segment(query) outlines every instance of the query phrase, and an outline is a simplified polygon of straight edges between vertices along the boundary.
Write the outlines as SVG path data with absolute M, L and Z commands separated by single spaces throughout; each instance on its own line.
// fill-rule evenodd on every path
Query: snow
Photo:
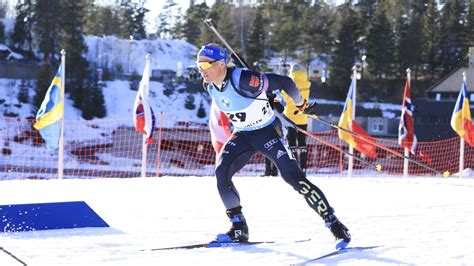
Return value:
M 137 73 L 142 74 L 144 67 L 146 54 L 150 53 L 152 57 L 151 66 L 151 70 L 160 69 L 167 69 L 176 71 L 178 62 L 181 62 L 185 67 L 190 66 L 195 66 L 195 57 L 197 48 L 183 40 L 171 39 L 139 40 L 133 40 L 120 39 L 113 36 L 100 37 L 90 36 L 86 36 L 85 41 L 88 47 L 86 58 L 89 62 L 94 63 L 101 67 L 116 70 L 122 70 L 126 73 Z
M 303 199 L 279 178 L 271 177 L 235 177 L 234 181 L 239 190 L 245 215 L 250 228 L 250 241 L 273 240 L 278 244 L 263 244 L 251 247 L 160 251 L 149 251 L 153 248 L 190 244 L 210 240 L 218 233 L 225 232 L 229 227 L 224 208 L 217 193 L 214 177 L 160 177 L 162 178 L 37 180 L 19 180 L 1 181 L 0 192 L 0 205 L 84 200 L 109 224 L 111 228 L 90 228 L 9 233 L 0 234 L 0 246 L 29 265 L 285 265 L 302 262 L 334 251 L 334 242 L 330 233 L 316 214 L 308 207 Z M 349 253 L 325 259 L 310 265 L 472 265 L 474 255 L 472 226 L 474 222 L 474 205 L 472 198 L 474 187 L 473 178 L 431 178 L 411 177 L 357 178 L 312 176 L 308 178 L 322 189 L 335 209 L 338 216 L 350 229 L 353 237 L 350 247 L 382 245 L 376 249 Z M 4 252 L 0 251 L 0 266 L 22 265 Z M 309 242 L 295 243 L 291 241 L 310 238 Z
M 6 36 L 10 35 L 13 31 L 15 22 L 15 19 L 13 18 L 0 18 L 0 23 L 3 23 L 5 27 L 5 34 Z
M 24 57 L 19 54 L 14 52 L 7 46 L 3 44 L 0 44 L 0 51 L 5 52 L 5 51 L 9 53 L 9 55 L 4 59 L 8 60 L 12 59 L 12 58 L 17 60 L 24 59 L 22 58 Z

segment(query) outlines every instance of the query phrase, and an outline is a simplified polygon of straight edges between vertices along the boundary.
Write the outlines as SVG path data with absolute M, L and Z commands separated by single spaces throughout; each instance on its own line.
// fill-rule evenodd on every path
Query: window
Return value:
M 371 132 L 374 133 L 385 133 L 385 124 L 383 119 L 379 118 L 374 118 L 373 120 L 372 118 L 371 128 Z

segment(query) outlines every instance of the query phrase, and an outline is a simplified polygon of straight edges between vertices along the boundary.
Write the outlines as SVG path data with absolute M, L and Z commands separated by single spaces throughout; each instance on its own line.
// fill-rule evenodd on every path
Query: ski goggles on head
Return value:
M 196 63 L 197 67 L 203 70 L 211 69 L 210 68 L 214 65 L 212 64 L 221 60 L 214 60 L 216 61 L 205 62 L 201 62 L 197 61 Z

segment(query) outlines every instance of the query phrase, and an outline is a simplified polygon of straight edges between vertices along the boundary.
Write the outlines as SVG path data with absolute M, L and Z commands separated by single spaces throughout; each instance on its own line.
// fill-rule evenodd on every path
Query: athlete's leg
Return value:
M 306 173 L 307 165 L 307 153 L 306 138 L 306 134 L 302 132 L 298 131 L 297 134 L 297 142 L 298 142 L 297 146 L 299 150 L 299 161 L 301 169 Z M 298 125 L 298 127 L 304 130 L 306 130 L 307 129 L 307 125 Z
M 297 132 L 295 128 L 288 128 L 286 138 L 291 151 L 292 151 L 295 157 L 299 162 L 298 158 L 297 143 Z
M 321 190 L 309 181 L 301 170 L 293 154 L 284 140 L 282 136 L 280 126 L 277 119 L 275 123 L 262 129 L 252 132 L 254 135 L 251 139 L 251 145 L 257 150 L 261 152 L 274 161 L 280 171 L 282 178 L 297 191 L 304 196 L 308 204 L 324 219 L 329 214 L 333 212 L 325 196 Z
M 241 210 L 239 194 L 232 181 L 232 176 L 243 167 L 255 152 L 254 148 L 249 145 L 246 140 L 247 138 L 245 132 L 237 132 L 231 136 L 224 146 L 219 156 L 218 162 L 215 173 L 216 173 L 218 191 L 226 208 L 226 214 L 232 224 L 231 228 L 227 232 L 216 236 L 216 240 L 223 242 L 231 241 L 246 242 L 249 238 L 249 230 L 244 216 Z
M 246 136 L 244 132 L 238 132 L 233 134 L 225 144 L 219 155 L 218 161 L 215 172 L 217 181 L 217 185 L 220 196 L 227 210 L 240 206 L 240 199 L 239 194 L 232 181 L 232 176 L 244 166 L 255 152 L 255 149 L 246 142 Z

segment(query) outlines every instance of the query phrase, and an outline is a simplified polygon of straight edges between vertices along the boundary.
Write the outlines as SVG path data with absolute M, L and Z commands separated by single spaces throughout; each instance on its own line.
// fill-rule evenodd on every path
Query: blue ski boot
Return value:
M 349 243 L 351 239 L 351 236 L 347 227 L 342 224 L 334 214 L 328 214 L 324 219 L 326 227 L 328 227 L 331 231 L 335 238 L 338 242 L 336 245 L 336 249 L 340 250 L 341 249 L 345 248 Z
M 238 207 L 226 210 L 226 213 L 232 223 L 232 225 L 228 232 L 224 234 L 218 234 L 216 237 L 216 241 L 221 242 L 248 242 L 249 236 L 249 230 L 244 216 L 241 211 L 241 206 Z

